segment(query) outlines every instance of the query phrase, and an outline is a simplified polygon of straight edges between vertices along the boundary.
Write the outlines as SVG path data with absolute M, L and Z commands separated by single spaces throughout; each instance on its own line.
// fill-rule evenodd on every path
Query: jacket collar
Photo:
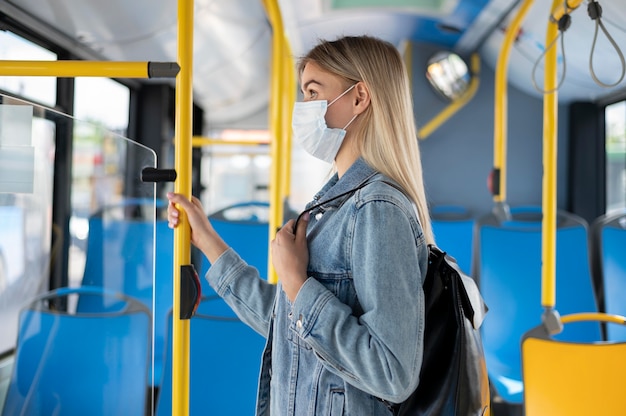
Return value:
M 374 176 L 378 172 L 360 158 L 353 163 L 340 179 L 336 172 L 332 177 L 315 196 L 314 200 L 307 205 L 307 209 L 314 204 L 329 200 L 328 206 L 340 206 L 351 194 L 329 201 L 333 198 L 356 188 Z

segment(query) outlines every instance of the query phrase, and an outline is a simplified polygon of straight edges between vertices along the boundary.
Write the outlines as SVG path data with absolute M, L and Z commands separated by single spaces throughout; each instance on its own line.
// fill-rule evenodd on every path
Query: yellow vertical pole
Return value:
M 534 1 L 535 0 L 526 0 L 517 13 L 506 31 L 505 36 L 498 58 L 495 75 L 494 108 L 494 170 L 499 172 L 499 179 L 495 185 L 493 198 L 494 202 L 506 202 L 506 181 L 507 135 L 507 111 L 508 107 L 507 84 L 507 72 L 511 48 L 517 36 L 519 29 Z
M 545 45 L 553 45 L 545 54 L 544 92 L 543 123 L 543 176 L 542 209 L 543 213 L 542 226 L 542 306 L 546 308 L 554 308 L 556 301 L 556 230 L 557 208 L 557 194 L 558 126 L 557 57 L 557 48 L 554 42 L 558 35 L 558 21 L 565 13 L 569 13 L 581 4 L 583 0 L 570 0 L 565 3 L 561 0 L 553 0 L 552 11 L 547 27 Z
M 176 80 L 175 141 L 175 169 L 177 173 L 177 179 L 175 183 L 175 191 L 191 198 L 192 159 L 191 155 L 192 145 L 192 111 L 193 107 L 192 86 L 193 18 L 193 0 L 178 0 L 178 62 L 181 68 Z M 190 365 L 189 352 L 190 320 L 180 320 L 181 266 L 190 264 L 190 229 L 186 216 L 182 213 L 180 226 L 174 229 L 173 323 L 172 354 L 172 415 L 181 416 L 189 415 L 189 369 Z
M 277 0 L 264 0 L 264 5 L 273 30 L 272 43 L 272 58 L 270 88 L 269 117 L 270 137 L 270 151 L 271 161 L 269 191 L 270 195 L 269 234 L 269 240 L 273 239 L 277 230 L 282 224 L 281 177 L 287 173 L 282 171 L 284 166 L 281 162 L 284 149 L 282 144 L 284 125 L 282 121 L 283 115 L 281 111 L 282 83 L 284 67 L 281 62 L 284 55 L 284 32 Z M 275 284 L 278 280 L 270 258 L 268 262 L 268 281 Z
M 557 82 L 557 49 L 554 45 L 547 51 L 545 57 L 544 89 L 543 110 L 543 152 L 542 215 L 542 307 L 551 308 L 555 306 L 556 234 L 556 184 L 557 146 L 558 94 L 556 90 Z M 550 45 L 558 35 L 557 25 L 550 21 L 546 31 L 545 45 Z M 552 10 L 564 2 L 561 0 L 553 0 Z
M 409 87 L 412 92 L 413 88 L 413 48 L 411 40 L 406 40 L 403 46 L 402 55 L 405 68 L 409 77 L 408 76 L 409 83 Z
M 290 194 L 291 186 L 291 161 L 292 149 L 291 130 L 292 110 L 296 95 L 296 88 L 294 68 L 294 64 L 289 45 L 284 36 L 282 36 L 283 40 L 283 56 L 281 60 L 283 67 L 282 71 L 283 75 L 281 79 L 282 83 L 281 91 L 282 121 L 283 126 L 282 131 L 283 137 L 281 143 L 281 161 L 282 166 L 281 171 L 282 173 L 281 178 L 280 194 L 283 202 L 287 201 Z M 284 209 L 282 210 L 280 219 L 284 219 L 285 215 Z M 282 208 L 285 205 L 281 204 Z

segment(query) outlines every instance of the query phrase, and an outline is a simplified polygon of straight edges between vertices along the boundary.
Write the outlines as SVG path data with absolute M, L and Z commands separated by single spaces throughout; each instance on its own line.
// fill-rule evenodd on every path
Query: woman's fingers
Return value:
M 167 213 L 168 215 L 168 224 L 169 228 L 173 228 L 177 226 L 179 222 L 179 212 L 177 208 L 175 207 L 174 203 L 171 199 L 168 203 Z
M 167 210 L 168 214 L 168 225 L 171 229 L 179 225 L 180 219 L 180 212 L 176 205 L 177 204 L 181 207 L 188 212 L 190 207 L 192 207 L 191 202 L 187 198 L 180 194 L 171 192 L 167 192 L 167 197 L 169 201 Z
M 301 244 L 306 242 L 306 236 L 307 224 L 309 220 L 309 212 L 305 212 L 299 219 L 298 223 L 296 226 L 296 235 L 295 237 L 299 242 Z

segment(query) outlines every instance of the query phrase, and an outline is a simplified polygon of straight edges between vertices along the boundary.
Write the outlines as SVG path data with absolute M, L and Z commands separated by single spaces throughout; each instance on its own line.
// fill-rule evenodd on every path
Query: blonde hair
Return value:
M 397 49 L 390 43 L 370 36 L 342 37 L 334 41 L 323 41 L 313 48 L 309 53 L 299 60 L 298 71 L 300 76 L 307 63 L 313 61 L 325 71 L 343 78 L 346 86 L 362 81 L 368 88 L 370 95 L 370 105 L 355 121 L 354 132 L 359 152 L 364 160 L 375 169 L 394 180 L 403 188 L 410 199 L 416 204 L 420 223 L 427 243 L 432 244 L 434 240 L 423 181 L 422 169 L 408 76 L 402 59 Z

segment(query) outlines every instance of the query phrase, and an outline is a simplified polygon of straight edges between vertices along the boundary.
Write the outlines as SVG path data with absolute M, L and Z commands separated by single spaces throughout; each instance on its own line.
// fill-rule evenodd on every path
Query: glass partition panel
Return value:
M 51 220 L 54 155 L 54 123 L 42 117 L 40 112 L 35 111 L 33 106 L 20 105 L 24 103 L 0 96 L 1 103 L 0 108 L 0 324 L 2 335 L 0 339 L 0 354 L 5 354 L 15 348 L 18 323 L 18 311 L 22 304 L 48 287 L 48 277 L 51 258 L 51 234 L 53 229 Z
M 141 182 L 141 170 L 146 167 L 156 167 L 156 155 L 152 150 L 95 124 L 80 121 L 54 111 L 0 95 L 0 260 L 0 324 L 2 328 L 0 354 L 14 353 L 12 375 L 3 405 L 4 414 L 46 414 L 83 415 L 132 414 L 153 414 L 152 398 L 160 382 L 167 313 L 171 305 L 172 261 L 172 235 L 161 212 L 166 203 L 156 201 L 154 184 Z M 68 236 L 64 235 L 63 227 L 52 223 L 52 212 L 55 140 L 68 140 L 61 132 L 70 132 L 73 157 L 58 155 L 58 159 L 73 163 L 71 186 L 71 211 Z M 67 285 L 48 292 L 51 266 L 66 250 L 51 246 L 51 241 L 69 245 Z M 157 262 L 161 268 L 161 278 L 154 273 Z M 166 254 L 156 255 L 157 248 Z

